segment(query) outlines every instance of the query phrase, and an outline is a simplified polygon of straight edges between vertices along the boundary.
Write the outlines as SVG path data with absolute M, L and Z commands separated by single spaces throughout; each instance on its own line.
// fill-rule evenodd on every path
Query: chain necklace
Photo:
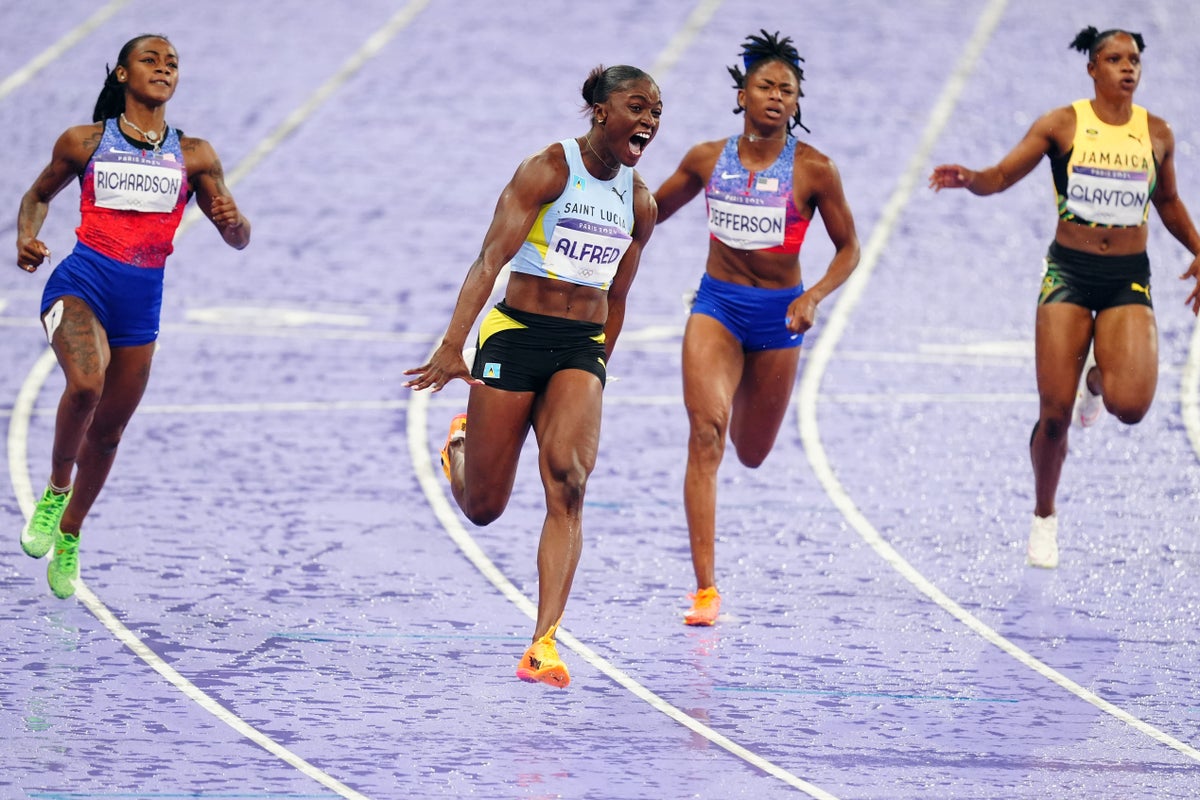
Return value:
M 590 134 L 585 135 L 585 143 L 587 144 L 588 148 L 607 170 L 615 172 L 619 170 L 620 165 L 619 161 L 616 166 L 610 166 L 607 162 L 594 148 L 590 140 Z
M 142 136 L 144 141 L 151 145 L 155 153 L 160 152 L 162 145 L 162 134 L 155 131 L 145 131 L 129 120 L 122 111 L 120 117 L 121 121 L 125 123 L 137 133 Z M 164 132 L 166 127 L 164 123 Z

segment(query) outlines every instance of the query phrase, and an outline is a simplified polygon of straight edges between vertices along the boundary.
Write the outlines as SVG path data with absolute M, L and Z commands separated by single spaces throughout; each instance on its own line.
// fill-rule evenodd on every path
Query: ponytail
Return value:
M 123 83 L 118 80 L 115 67 L 109 71 L 106 64 L 107 75 L 102 89 L 97 99 L 93 113 L 93 122 L 100 122 L 120 115 L 124 112 L 125 104 L 125 92 Z

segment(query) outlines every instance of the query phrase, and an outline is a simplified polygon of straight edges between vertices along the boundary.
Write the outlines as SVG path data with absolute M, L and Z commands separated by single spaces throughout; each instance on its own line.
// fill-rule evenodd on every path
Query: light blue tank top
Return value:
M 607 290 L 632 239 L 633 223 L 633 169 L 622 165 L 613 180 L 601 180 L 591 175 L 583 164 L 578 144 L 573 138 L 561 141 L 570 173 L 565 190 L 555 201 L 542 207 L 524 242 L 510 265 L 511 271 Z

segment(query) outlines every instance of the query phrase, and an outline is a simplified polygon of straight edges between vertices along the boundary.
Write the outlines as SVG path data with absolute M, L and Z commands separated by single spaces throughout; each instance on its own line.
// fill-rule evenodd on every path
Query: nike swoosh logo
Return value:
M 742 177 L 742 173 L 730 173 L 722 172 L 721 177 L 722 180 L 728 180 L 736 178 Z

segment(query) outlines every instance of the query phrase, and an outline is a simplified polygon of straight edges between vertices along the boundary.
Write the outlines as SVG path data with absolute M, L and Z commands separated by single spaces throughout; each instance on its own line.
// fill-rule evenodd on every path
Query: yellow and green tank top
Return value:
M 1134 105 L 1131 120 L 1123 125 L 1110 125 L 1101 121 L 1094 112 L 1090 100 L 1084 99 L 1072 103 L 1076 116 L 1076 127 L 1071 149 L 1065 155 L 1051 160 L 1059 216 L 1061 220 L 1096 227 L 1138 227 L 1146 222 L 1151 198 L 1157 179 L 1157 166 L 1150 137 L 1147 109 Z

